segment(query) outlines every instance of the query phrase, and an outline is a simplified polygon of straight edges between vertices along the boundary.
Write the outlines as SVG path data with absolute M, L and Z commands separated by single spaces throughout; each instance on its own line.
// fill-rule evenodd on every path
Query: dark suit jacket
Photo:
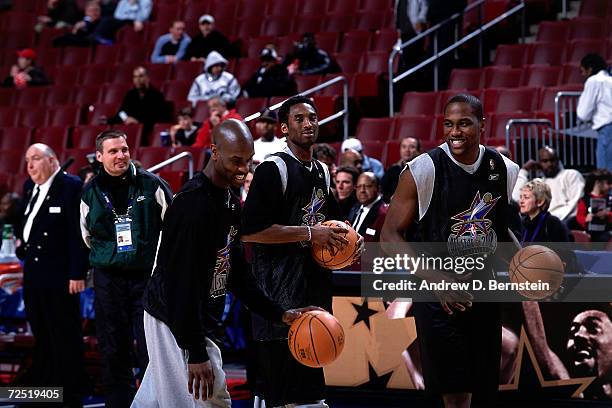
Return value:
M 24 286 L 40 288 L 64 288 L 68 291 L 68 281 L 84 279 L 88 268 L 87 249 L 81 237 L 80 226 L 80 202 L 82 183 L 80 179 L 74 176 L 68 175 L 60 171 L 56 176 L 40 208 L 33 221 L 28 241 L 18 248 L 17 254 L 24 262 Z M 33 193 L 34 185 L 33 180 L 29 179 L 24 183 L 24 203 L 27 205 Z M 21 231 L 25 225 L 26 220 L 24 216 Z
M 381 199 L 372 207 L 366 216 L 359 229 L 357 232 L 364 237 L 364 242 L 378 242 L 380 239 L 380 234 L 389 206 Z M 348 218 L 352 225 L 354 225 L 357 214 L 361 206 L 361 203 L 356 203 L 350 210 Z

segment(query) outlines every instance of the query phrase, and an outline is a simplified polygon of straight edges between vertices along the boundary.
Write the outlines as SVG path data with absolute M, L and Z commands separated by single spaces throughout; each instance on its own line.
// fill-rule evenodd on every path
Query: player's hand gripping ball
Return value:
M 343 349 L 345 340 L 343 328 L 335 317 L 328 312 L 316 310 L 303 313 L 300 317 L 293 322 L 289 330 L 288 339 L 288 344 L 290 352 L 297 361 L 306 366 L 315 368 L 322 367 L 331 363 L 339 356 Z
M 341 234 L 344 238 L 348 240 L 348 244 L 341 249 L 334 248 L 330 250 L 326 247 L 313 242 L 312 247 L 312 253 L 313 257 L 318 264 L 326 269 L 337 270 L 342 269 L 353 264 L 360 249 L 359 240 L 359 236 L 353 228 L 345 222 L 334 220 L 322 222 L 322 225 L 333 227 L 339 227 L 345 229 L 345 233 Z

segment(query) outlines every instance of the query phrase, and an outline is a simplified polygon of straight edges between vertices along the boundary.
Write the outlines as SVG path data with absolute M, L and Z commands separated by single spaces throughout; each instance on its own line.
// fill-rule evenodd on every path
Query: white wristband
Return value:
M 309 243 L 312 239 L 311 228 L 310 226 L 305 226 L 307 227 L 308 237 L 307 241 L 309 241 Z

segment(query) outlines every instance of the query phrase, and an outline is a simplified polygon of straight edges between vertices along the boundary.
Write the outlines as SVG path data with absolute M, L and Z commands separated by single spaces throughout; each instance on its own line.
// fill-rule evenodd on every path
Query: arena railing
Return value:
M 449 53 L 476 37 L 478 37 L 479 45 L 479 65 L 482 66 L 483 51 L 482 42 L 482 35 L 485 31 L 510 17 L 516 13 L 521 12 L 521 42 L 524 43 L 525 39 L 525 5 L 523 1 L 511 9 L 498 16 L 489 22 L 479 27 L 443 50 L 438 52 L 438 32 L 441 27 L 458 19 L 466 13 L 478 6 L 478 19 L 480 25 L 482 20 L 482 6 L 486 0 L 479 0 L 466 7 L 463 12 L 454 14 L 450 17 L 407 41 L 401 44 L 396 44 L 391 51 L 388 60 L 388 83 L 389 105 L 389 116 L 394 117 L 394 84 L 413 74 L 434 62 L 434 90 L 438 92 L 438 75 L 440 58 Z M 396 57 L 400 54 L 401 50 L 432 34 L 433 36 L 433 55 L 415 66 L 394 77 L 393 69 Z M 458 38 L 458 28 L 455 24 L 455 38 Z
M 557 145 L 554 143 L 552 123 L 549 119 L 509 119 L 505 127 L 506 142 L 506 146 L 512 153 L 512 157 L 515 162 L 521 166 L 527 161 L 531 159 L 537 160 L 537 153 L 539 149 L 545 146 L 550 146 L 556 149 Z
M 348 139 L 348 122 L 349 118 L 348 99 L 348 83 L 346 77 L 340 75 L 318 85 L 293 96 L 308 96 L 330 86 L 339 82 L 343 82 L 343 98 L 342 100 L 343 108 L 344 109 L 318 121 L 320 126 L 342 117 L 343 119 L 343 139 Z M 259 111 L 246 117 L 243 121 L 248 122 L 258 118 L 261 114 Z M 287 98 L 282 101 L 271 106 L 267 109 L 274 110 L 278 110 L 286 100 L 291 98 Z
M 189 179 L 193 178 L 194 166 L 194 162 L 192 153 L 188 151 L 185 151 L 171 157 L 166 160 L 155 165 L 147 169 L 147 171 L 154 173 L 171 164 L 177 161 L 187 158 L 188 160 L 188 167 Z
M 596 161 L 596 154 L 597 132 L 591 129 L 591 122 L 585 122 L 578 119 L 576 112 L 576 108 L 581 92 L 571 91 L 559 91 L 555 97 L 555 119 L 554 127 L 557 143 L 560 148 L 559 154 L 562 159 L 564 164 L 571 167 L 579 167 L 583 169 L 594 168 Z

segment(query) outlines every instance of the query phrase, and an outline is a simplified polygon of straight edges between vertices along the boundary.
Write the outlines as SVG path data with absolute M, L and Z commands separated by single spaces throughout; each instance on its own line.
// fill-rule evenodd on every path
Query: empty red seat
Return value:
M 359 9 L 359 0 L 333 0 L 328 3 L 328 8 L 327 13 L 345 13 L 349 11 L 355 11 Z
M 520 85 L 522 70 L 519 68 L 510 68 L 504 67 L 492 66 L 484 69 L 484 88 L 508 88 L 517 87 Z
M 387 14 L 386 10 L 381 10 L 377 11 L 361 11 L 357 14 L 355 28 L 358 30 L 364 30 L 373 31 L 385 28 Z
M 18 90 L 15 94 L 16 100 L 15 105 L 20 108 L 43 105 L 47 91 L 47 87 L 30 87 L 24 89 Z
M 556 86 L 558 82 L 561 72 L 561 67 L 557 66 L 539 65 L 526 65 L 523 70 L 523 75 L 522 86 L 535 87 Z
M 143 168 L 147 169 L 155 165 L 164 161 L 168 158 L 169 153 L 169 149 L 166 147 L 143 147 L 136 149 L 130 148 L 134 155 L 135 159 L 136 159 L 142 163 Z
M 163 131 L 169 131 L 171 127 L 175 125 L 174 123 L 156 123 L 153 127 L 149 142 L 151 147 L 162 147 L 162 140 L 159 134 Z
M 392 133 L 393 118 L 362 118 L 358 124 L 356 132 L 356 137 L 362 141 L 370 141 L 375 140 L 384 142 L 389 139 Z
M 203 122 L 207 121 L 208 120 L 210 115 L 207 103 L 206 101 L 199 101 L 196 105 L 194 112 L 194 121 Z
M 13 100 L 17 92 L 16 93 L 17 90 L 13 88 L 0 88 L 0 107 L 4 107 L 4 106 L 8 107 L 13 105 Z
M 34 131 L 32 138 L 32 143 L 42 143 L 47 145 L 53 149 L 57 153 L 58 153 L 67 147 L 68 141 L 68 136 L 69 126 L 56 126 L 54 127 L 49 127 L 39 128 Z
M 55 69 L 50 72 L 50 76 L 56 86 L 66 86 L 73 87 L 76 83 L 78 76 L 79 66 L 62 66 L 58 65 Z
M 67 47 L 63 49 L 62 61 L 62 65 L 84 65 L 88 64 L 91 58 L 91 48 Z
M 159 87 L 163 83 L 170 78 L 171 71 L 172 67 L 172 64 L 146 64 L 145 67 L 147 69 L 148 75 L 152 83 Z
M 343 87 L 344 81 L 339 81 L 335 83 L 327 86 L 316 93 L 317 95 L 332 96 L 336 95 L 337 96 L 341 96 L 343 93 Z M 353 79 L 353 74 L 341 73 L 343 74 L 328 74 L 323 77 L 322 83 L 327 82 L 339 76 L 343 76 L 346 78 L 349 89 L 350 94 L 351 83 L 352 77 Z
M 33 128 L 46 125 L 47 112 L 46 108 L 35 107 L 32 107 L 21 110 L 19 114 L 19 126 L 29 127 Z
M 367 11 L 392 10 L 393 6 L 393 0 L 361 0 L 360 9 L 362 11 Z
M 195 22 L 197 27 L 199 17 L 209 12 L 210 2 L 203 2 L 199 0 L 191 1 L 182 2 L 185 4 L 182 8 L 182 20 L 186 22 L 193 21 Z M 189 34 L 193 34 L 190 31 Z
M 107 82 L 107 76 L 110 71 L 108 65 L 102 64 L 93 64 L 82 66 L 79 70 L 79 82 L 84 85 L 101 85 Z
M 485 112 L 509 113 L 516 112 L 531 112 L 535 110 L 537 106 L 538 96 L 538 90 L 535 88 L 518 88 L 514 89 L 485 89 L 483 92 L 483 96 L 485 107 Z
M 587 232 L 579 230 L 571 230 L 571 232 L 575 242 L 580 243 L 589 243 L 591 242 L 591 238 L 589 234 Z
M 514 112 L 512 113 L 496 113 L 490 114 L 485 123 L 485 133 L 483 136 L 488 139 L 494 139 L 496 140 L 505 138 L 505 128 L 508 120 L 513 119 L 527 118 L 531 115 L 525 113 L 519 112 Z
M 89 107 L 87 115 L 88 119 L 87 124 L 96 125 L 105 124 L 108 118 L 113 117 L 117 112 L 119 105 L 113 104 L 107 104 L 97 103 Z
M 127 142 L 129 147 L 132 152 L 141 147 L 143 127 L 141 124 L 134 124 L 128 125 L 123 124 L 119 125 L 114 125 L 113 128 L 122 131 L 126 134 L 127 138 Z
M 285 1 L 267 0 L 266 13 L 269 19 L 270 16 L 291 17 L 295 14 L 296 4 L 298 2 Z
M 262 19 L 257 17 L 248 17 L 236 21 L 236 25 L 237 27 L 235 33 L 236 37 L 244 39 L 248 38 L 259 37 L 261 34 Z M 277 3 L 283 3 L 282 1 Z
M 147 49 L 144 44 L 144 40 L 140 43 L 135 43 L 130 46 L 130 42 L 123 43 L 120 53 L 119 61 L 120 60 L 122 64 L 130 64 L 132 65 L 141 64 L 145 61 L 149 60 L 150 55 L 147 54 Z
M 294 78 L 299 92 L 302 92 L 314 87 L 321 83 L 321 77 L 317 75 L 295 75 Z
M 54 86 L 50 87 L 47 93 L 45 101 L 46 106 L 52 107 L 61 105 L 65 105 L 71 103 L 72 93 L 72 87 L 66 86 Z
M 340 52 L 349 53 L 358 53 L 368 49 L 370 45 L 372 34 L 368 31 L 351 31 L 345 33 L 342 40 L 342 44 L 340 48 Z
M 266 107 L 267 103 L 267 98 L 260 97 L 262 98 L 241 98 L 237 100 L 235 108 L 238 114 L 244 118 L 254 113 L 256 113 L 262 110 Z
M 403 97 L 400 112 L 401 115 L 433 115 L 437 113 L 437 107 L 439 94 L 436 92 L 406 92 Z
M 541 90 L 537 110 L 540 112 L 550 113 L 554 112 L 555 98 L 558 92 L 563 91 L 577 91 L 581 90 L 582 86 L 580 85 L 563 85 L 561 86 L 544 88 Z
M 348 10 L 352 9 L 345 9 L 342 14 L 329 14 L 324 17 L 323 31 L 328 32 L 346 32 L 352 30 L 354 26 L 354 15 L 350 14 L 343 14 Z M 336 4 L 336 1 L 331 2 Z
M 98 45 L 95 50 L 95 54 L 92 60 L 92 64 L 97 64 L 114 65 L 118 60 L 121 49 L 119 45 L 110 46 Z
M 104 91 L 104 95 L 102 99 L 102 103 L 118 104 L 122 103 L 124 97 L 131 87 L 130 85 L 121 83 L 112 83 L 114 84 L 109 84 L 105 86 Z
M 336 32 L 320 32 L 315 34 L 315 39 L 318 47 L 329 53 L 334 53 L 338 48 L 340 40 L 340 33 Z
M 193 161 L 193 167 L 194 171 L 198 171 L 202 167 L 203 159 L 203 152 L 201 148 L 183 147 L 176 147 L 171 155 L 171 156 L 175 156 L 185 151 L 189 151 L 192 155 Z M 189 160 L 185 158 L 174 162 L 168 167 L 171 171 L 188 171 L 188 166 Z
M 18 121 L 18 110 L 13 107 L 0 107 L 0 127 L 12 127 L 17 125 Z
M 186 80 L 193 81 L 197 76 L 203 72 L 203 63 L 199 61 L 182 61 L 175 64 L 174 69 L 174 80 Z
M 117 43 L 123 45 L 122 50 L 120 54 L 120 59 L 122 62 L 126 53 L 126 48 L 132 48 L 135 52 L 139 49 L 144 50 L 144 46 L 146 42 L 146 29 L 136 32 L 131 25 L 128 24 L 122 27 L 117 33 L 116 37 Z
M 464 89 L 478 89 L 481 87 L 482 71 L 481 69 L 453 69 L 450 76 L 448 88 L 449 89 L 459 90 Z
M 60 55 L 60 49 L 51 47 L 45 47 L 41 48 L 40 47 L 36 49 L 37 56 L 36 61 L 37 65 L 44 67 L 49 67 L 57 65 L 61 62 Z
M 342 74 L 347 77 L 349 85 L 349 96 L 353 96 L 358 98 L 365 97 L 375 97 L 380 94 L 379 83 L 379 75 L 376 73 L 359 72 L 354 74 Z M 350 76 L 352 75 L 352 82 Z
M 80 105 L 90 105 L 95 104 L 101 100 L 103 94 L 103 90 L 102 86 L 81 86 L 74 89 L 73 98 L 74 102 Z
M 503 65 L 515 67 L 522 67 L 526 63 L 529 53 L 529 45 L 525 44 L 514 44 L 506 45 L 502 44 L 497 47 L 495 52 L 495 56 L 494 65 Z
M 133 72 L 137 65 L 135 64 L 129 64 L 125 64 L 117 65 L 113 70 L 112 74 L 110 78 L 111 82 L 118 83 L 127 84 L 132 86 L 133 82 Z
M 166 81 L 162 88 L 162 92 L 163 92 L 166 99 L 175 103 L 175 107 L 177 107 L 176 105 L 187 101 L 187 97 L 192 83 L 192 81 L 180 80 L 174 80 L 172 81 Z
M 532 44 L 529 61 L 529 64 L 539 64 L 560 65 L 563 59 L 565 48 L 565 43 L 549 43 L 545 42 L 543 43 L 536 43 Z
M 580 6 L 579 15 L 583 17 L 601 17 L 607 15 L 612 14 L 612 6 L 608 0 L 582 0 Z
M 413 137 L 420 140 L 429 140 L 432 135 L 432 120 L 431 116 L 417 115 L 419 116 L 399 116 L 395 118 L 393 135 L 393 139 L 398 140 L 407 137 Z
M 65 149 L 61 156 L 61 160 L 64 164 L 71 158 L 75 161 L 68 167 L 67 171 L 71 174 L 78 175 L 78 171 L 82 168 L 90 165 L 87 156 L 91 154 L 95 153 L 95 145 L 94 145 L 87 149 Z
M 367 156 L 372 157 L 380 161 L 382 158 L 385 146 L 386 141 L 380 140 L 361 140 L 363 148 L 362 152 Z
M 372 51 L 367 53 L 362 56 L 361 68 L 360 71 L 381 74 L 388 71 L 388 59 L 389 53 L 382 51 Z
M 262 28 L 261 35 L 277 37 L 286 35 L 291 32 L 291 20 L 286 17 L 280 16 L 273 16 L 265 18 Z
M 50 108 L 48 114 L 48 126 L 74 126 L 79 124 L 80 120 L 80 107 L 77 105 L 64 105 Z
M 104 130 L 108 129 L 108 125 L 82 125 L 74 128 L 72 134 L 72 147 L 76 149 L 86 149 L 95 150 L 95 141 L 97 136 Z
M 581 17 L 571 20 L 569 36 L 569 40 L 584 39 L 599 39 L 604 38 L 606 30 L 604 23 L 606 21 L 602 18 L 594 17 Z
M 562 68 L 562 75 L 560 83 L 565 84 L 583 84 L 584 78 L 581 73 L 579 64 L 572 63 L 570 64 L 564 64 Z
M 2 32 L 2 37 L 3 47 L 6 49 L 10 49 L 15 50 L 33 46 L 35 39 L 35 34 L 33 29 L 29 26 L 24 26 L 19 30 L 9 30 L 4 28 Z
M 262 18 L 265 16 L 266 8 L 266 0 L 240 0 L 237 9 L 237 18 L 250 17 L 258 17 Z
M 566 61 L 579 63 L 584 56 L 589 53 L 596 53 L 601 55 L 605 54 L 605 40 L 574 40 L 569 43 L 566 55 Z
M 24 151 L 1 151 L 0 156 L 3 158 L 0 161 L 0 172 L 15 174 L 20 173 L 25 171 Z
M 30 144 L 31 130 L 30 128 L 12 128 L 8 127 L 6 128 L 2 128 L 2 137 L 0 137 L 0 150 L 4 151 L 8 150 L 25 152 L 25 151 Z
M 323 24 L 323 20 L 320 15 L 315 14 L 313 15 L 297 15 L 293 17 L 292 22 L 292 28 L 291 33 L 302 34 L 306 32 L 311 32 L 318 33 L 322 30 Z
M 542 42 L 562 42 L 566 41 L 569 33 L 570 25 L 568 21 L 544 21 L 539 24 L 537 36 L 535 41 Z
M 397 41 L 398 37 L 397 30 L 391 29 L 380 29 L 375 32 L 372 41 L 371 51 L 385 51 L 390 52 L 392 48 Z
M 297 6 L 296 15 L 298 16 L 303 15 L 316 14 L 320 14 L 324 11 L 328 9 L 329 0 L 310 0 L 308 1 L 296 2 Z M 329 1 L 335 1 L 331 0 Z
M 257 71 L 261 64 L 260 58 L 242 58 L 236 68 L 234 74 L 239 83 L 242 85 Z

